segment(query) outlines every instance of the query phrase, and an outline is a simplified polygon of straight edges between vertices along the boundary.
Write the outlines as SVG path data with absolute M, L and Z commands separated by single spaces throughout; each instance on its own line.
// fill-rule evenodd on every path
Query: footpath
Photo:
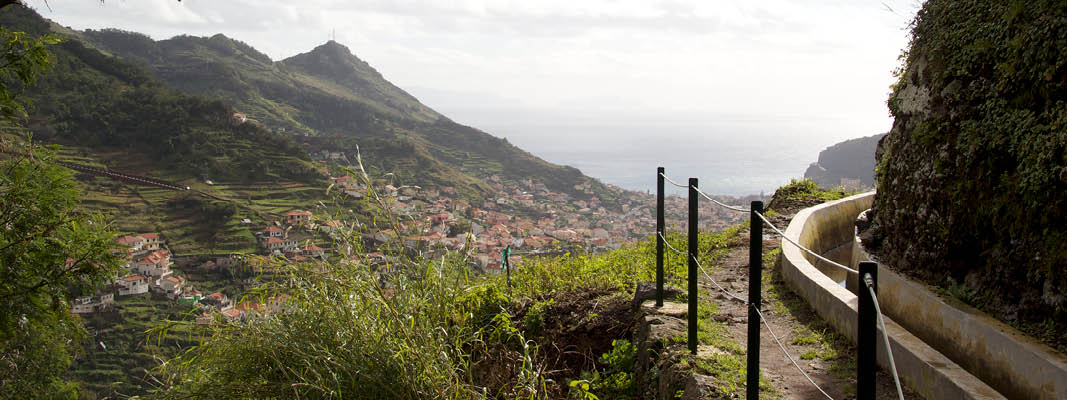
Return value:
M 747 341 L 748 310 L 745 304 L 725 294 L 723 290 L 741 298 L 747 298 L 748 284 L 749 230 L 745 228 L 721 249 L 715 249 L 710 263 L 704 265 L 707 275 L 699 274 L 701 345 L 694 360 L 686 349 L 686 307 L 683 301 L 666 302 L 663 308 L 655 308 L 654 289 L 647 287 L 635 295 L 634 307 L 638 312 L 635 336 L 639 354 L 634 378 L 639 382 L 646 379 L 654 387 L 645 393 L 646 398 L 673 398 L 684 390 L 683 399 L 703 399 L 744 397 L 744 388 L 736 387 L 737 383 L 744 384 L 744 351 Z M 760 338 L 761 398 L 794 399 L 855 399 L 856 387 L 856 354 L 854 346 L 820 318 L 803 299 L 794 294 L 781 278 L 779 267 L 781 237 L 765 228 L 763 242 L 763 297 L 762 312 L 766 323 L 761 326 Z M 772 204 L 778 214 L 768 218 L 775 226 L 785 227 L 799 210 L 819 202 L 803 201 L 795 204 Z M 877 391 L 879 399 L 896 399 L 897 395 L 892 376 L 880 370 Z M 668 292 L 667 299 L 682 292 L 676 289 Z M 905 388 L 904 398 L 918 398 Z M 733 362 L 740 359 L 740 366 Z

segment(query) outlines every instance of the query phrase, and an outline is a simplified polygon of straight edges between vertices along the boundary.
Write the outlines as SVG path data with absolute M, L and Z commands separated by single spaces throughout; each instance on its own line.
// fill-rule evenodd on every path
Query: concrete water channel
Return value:
M 1067 399 L 1067 357 L 1012 328 L 957 300 L 940 296 L 922 284 L 893 271 L 892 266 L 878 264 L 878 300 L 885 315 L 890 344 L 902 382 L 927 399 Z M 786 282 L 840 333 L 855 342 L 857 331 L 857 276 L 808 254 L 796 246 L 783 240 L 782 272 Z M 859 262 L 870 260 L 856 236 L 854 222 L 860 213 L 870 208 L 876 193 L 868 192 L 799 211 L 784 233 L 802 245 L 834 261 L 855 269 Z M 878 340 L 878 364 L 885 370 L 889 364 L 883 342 Z

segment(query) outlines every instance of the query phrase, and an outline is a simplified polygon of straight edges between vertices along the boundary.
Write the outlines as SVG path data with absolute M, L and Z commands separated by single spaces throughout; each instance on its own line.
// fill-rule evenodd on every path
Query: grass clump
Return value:
M 827 190 L 822 189 L 812 180 L 805 178 L 803 179 L 794 179 L 788 184 L 777 189 L 767 207 L 769 209 L 786 209 L 790 205 L 800 203 L 805 205 L 814 204 L 841 199 L 853 193 L 838 188 Z

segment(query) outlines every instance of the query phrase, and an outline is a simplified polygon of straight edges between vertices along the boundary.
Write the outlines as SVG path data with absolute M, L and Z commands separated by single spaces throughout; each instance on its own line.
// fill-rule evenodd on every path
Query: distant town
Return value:
M 575 199 L 569 194 L 552 191 L 543 184 L 529 180 L 509 182 L 496 175 L 482 177 L 497 195 L 477 204 L 458 198 L 455 187 L 426 188 L 385 184 L 370 188 L 354 175 L 329 177 L 330 184 L 349 198 L 359 200 L 371 196 L 399 218 L 398 229 L 357 229 L 370 250 L 365 254 L 352 255 L 331 247 L 337 234 L 356 227 L 358 223 L 299 209 L 290 210 L 268 225 L 252 228 L 259 242 L 258 254 L 235 254 L 227 256 L 201 257 L 194 261 L 196 270 L 204 273 L 254 269 L 269 257 L 296 263 L 315 260 L 381 265 L 389 262 L 389 257 L 376 247 L 391 241 L 402 243 L 406 250 L 434 255 L 448 251 L 462 251 L 472 256 L 472 268 L 490 272 L 500 270 L 502 250 L 510 249 L 509 265 L 520 268 L 523 258 L 572 251 L 598 252 L 616 249 L 629 242 L 651 238 L 655 229 L 655 198 L 653 194 L 625 190 L 613 185 L 605 185 L 615 198 L 611 208 L 605 207 L 588 184 L 575 186 L 574 191 L 588 195 L 586 199 Z M 202 293 L 185 277 L 174 271 L 174 256 L 158 233 L 135 233 L 118 237 L 114 252 L 125 257 L 125 273 L 101 292 L 77 298 L 71 310 L 75 314 L 87 314 L 116 308 L 116 298 L 154 293 L 176 302 L 201 309 L 197 323 L 206 324 L 219 320 L 241 320 L 256 315 L 265 315 L 282 310 L 288 298 L 281 296 L 268 298 L 264 303 L 234 301 L 222 292 Z M 747 216 L 702 203 L 699 229 L 720 230 L 744 220 Z M 664 198 L 668 232 L 681 232 L 687 229 L 687 199 L 672 195 Z M 323 151 L 314 157 L 321 163 L 347 161 L 343 153 Z M 740 203 L 739 199 L 722 196 L 721 201 Z

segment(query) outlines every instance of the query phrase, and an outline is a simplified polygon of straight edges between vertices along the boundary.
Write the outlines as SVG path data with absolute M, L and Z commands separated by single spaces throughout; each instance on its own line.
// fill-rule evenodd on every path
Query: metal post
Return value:
M 877 319 L 876 310 L 872 296 L 866 285 L 866 277 L 869 276 L 872 286 L 877 294 L 877 266 L 875 262 L 866 261 L 859 264 L 859 277 L 858 291 L 859 295 L 858 310 L 857 353 L 857 400 L 874 400 L 876 395 L 876 375 Z
M 510 246 L 506 246 L 508 247 L 502 251 L 502 266 L 506 271 L 506 277 L 507 285 L 510 289 L 511 286 L 510 269 L 509 255 L 510 257 Z
M 759 216 L 763 211 L 763 201 L 752 201 L 750 205 L 750 226 L 749 277 L 747 349 L 746 385 L 747 393 L 747 399 L 753 400 L 759 398 L 759 370 L 760 334 L 760 316 L 758 312 L 761 308 L 762 258 L 763 221 Z
M 663 294 L 664 286 L 664 237 L 665 233 L 664 220 L 664 167 L 657 167 L 657 245 L 656 274 L 656 307 L 663 306 L 664 302 Z
M 698 182 L 697 178 L 689 178 L 688 249 L 688 341 L 689 349 L 692 354 L 697 354 L 698 308 L 697 304 L 698 300 L 697 281 L 698 277 L 697 272 L 698 268 L 696 259 L 698 252 L 698 207 L 697 186 Z

